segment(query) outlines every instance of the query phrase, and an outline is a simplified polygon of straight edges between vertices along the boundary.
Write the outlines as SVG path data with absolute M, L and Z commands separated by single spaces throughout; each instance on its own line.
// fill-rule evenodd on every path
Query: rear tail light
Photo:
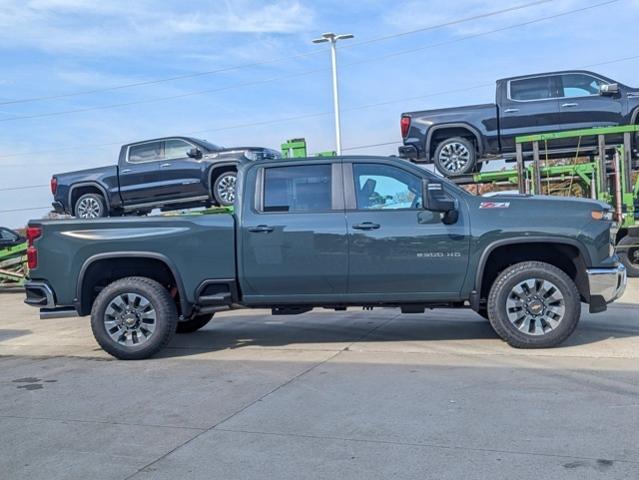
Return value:
M 403 138 L 407 138 L 409 130 L 411 123 L 411 118 L 408 116 L 403 116 L 402 115 L 400 124 L 401 128 L 401 134 Z
M 34 241 L 42 235 L 42 231 L 41 227 L 33 227 L 29 226 L 26 230 L 26 234 L 28 243 L 27 254 L 27 263 L 29 269 L 33 269 L 37 268 L 38 264 L 38 256 L 36 247 L 34 245 Z
M 55 195 L 57 190 L 58 185 L 58 181 L 56 177 L 52 177 L 50 181 L 50 185 L 52 194 Z

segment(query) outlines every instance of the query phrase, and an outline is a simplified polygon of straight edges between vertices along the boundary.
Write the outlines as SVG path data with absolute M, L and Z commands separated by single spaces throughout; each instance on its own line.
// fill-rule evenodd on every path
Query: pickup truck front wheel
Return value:
M 191 333 L 196 331 L 202 328 L 208 324 L 212 319 L 214 314 L 204 314 L 202 315 L 198 315 L 190 319 L 178 322 L 177 324 L 176 333 L 180 334 Z
M 175 332 L 178 317 L 175 303 L 167 289 L 154 280 L 144 277 L 127 277 L 111 283 L 100 292 L 93 305 L 91 315 L 91 326 L 95 339 L 104 350 L 118 359 L 129 360 L 149 358 L 163 348 L 170 340 Z
M 92 193 L 82 195 L 78 198 L 74 206 L 74 214 L 76 218 L 91 219 L 105 217 L 107 213 L 104 199 L 100 194 Z
M 510 345 L 517 348 L 547 348 L 559 345 L 571 335 L 578 323 L 581 311 L 580 297 L 574 282 L 566 273 L 554 266 L 543 262 L 530 261 L 516 264 L 506 269 L 497 277 L 490 291 L 487 304 L 489 321 L 498 335 Z
M 468 139 L 461 137 L 456 137 L 447 139 L 438 144 L 434 154 L 434 160 L 435 166 L 440 173 L 446 177 L 452 177 L 474 173 L 477 161 L 477 153 L 474 144 Z

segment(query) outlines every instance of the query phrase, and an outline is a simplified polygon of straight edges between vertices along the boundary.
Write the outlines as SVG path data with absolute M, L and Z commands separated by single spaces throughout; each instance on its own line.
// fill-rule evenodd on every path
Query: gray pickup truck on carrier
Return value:
M 633 89 L 601 75 L 586 71 L 564 71 L 502 79 L 497 81 L 495 103 L 403 113 L 401 117 L 401 131 L 404 144 L 398 148 L 400 156 L 419 162 L 432 163 L 444 176 L 451 177 L 473 173 L 481 168 L 480 159 L 502 157 L 508 159 L 515 159 L 515 137 L 523 135 L 598 127 L 639 124 L 639 89 Z M 554 142 L 556 148 L 548 154 L 552 157 L 564 156 L 577 150 L 581 152 L 594 151 L 596 138 L 570 138 L 562 142 Z M 639 143 L 636 138 L 635 149 Z
M 614 226 L 609 205 L 597 201 L 523 196 L 477 197 L 411 163 L 397 158 L 336 157 L 258 161 L 245 164 L 239 171 L 235 213 L 116 219 L 31 221 L 27 229 L 30 278 L 26 285 L 26 303 L 53 313 L 70 310 L 90 317 L 95 339 L 109 353 L 121 359 L 144 359 L 163 348 L 175 332 L 191 332 L 205 325 L 216 311 L 241 307 L 270 308 L 274 314 L 298 314 L 316 307 L 342 310 L 350 306 L 399 307 L 403 313 L 421 313 L 433 307 L 470 307 L 488 319 L 499 336 L 517 348 L 551 347 L 562 343 L 578 325 L 582 302 L 589 304 L 590 312 L 601 312 L 624 292 L 627 273 L 614 254 Z

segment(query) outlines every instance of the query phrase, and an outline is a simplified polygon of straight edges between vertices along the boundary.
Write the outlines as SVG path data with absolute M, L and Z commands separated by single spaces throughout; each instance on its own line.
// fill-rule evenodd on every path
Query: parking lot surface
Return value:
M 499 340 L 486 321 L 471 311 L 435 310 L 416 315 L 401 315 L 394 309 L 321 311 L 295 316 L 272 316 L 266 311 L 238 311 L 220 314 L 200 332 L 177 336 L 158 358 L 134 362 L 117 361 L 101 351 L 91 336 L 88 318 L 38 319 L 37 311 L 22 304 L 22 294 L 0 294 L 0 478 L 7 479 L 311 479 L 316 478 L 375 479 L 442 479 L 639 478 L 639 282 L 634 280 L 623 299 L 601 315 L 584 314 L 577 331 L 562 348 L 543 350 L 514 350 Z

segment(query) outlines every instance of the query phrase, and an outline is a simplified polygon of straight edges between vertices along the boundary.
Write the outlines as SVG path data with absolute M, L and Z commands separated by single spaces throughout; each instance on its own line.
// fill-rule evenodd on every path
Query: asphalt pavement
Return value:
M 541 350 L 515 350 L 498 339 L 487 322 L 470 310 L 435 310 L 415 315 L 402 315 L 395 309 L 332 311 L 317 310 L 300 316 L 271 316 L 265 311 L 238 311 L 221 314 L 199 333 L 177 336 L 159 357 L 143 361 L 118 361 L 101 351 L 93 339 L 87 318 L 39 319 L 36 310 L 22 304 L 22 294 L 0 294 L 0 479 L 322 479 L 331 478 L 354 479 L 626 479 L 639 478 L 639 280 L 632 280 L 624 298 L 601 315 L 584 314 L 576 333 L 560 348 Z

